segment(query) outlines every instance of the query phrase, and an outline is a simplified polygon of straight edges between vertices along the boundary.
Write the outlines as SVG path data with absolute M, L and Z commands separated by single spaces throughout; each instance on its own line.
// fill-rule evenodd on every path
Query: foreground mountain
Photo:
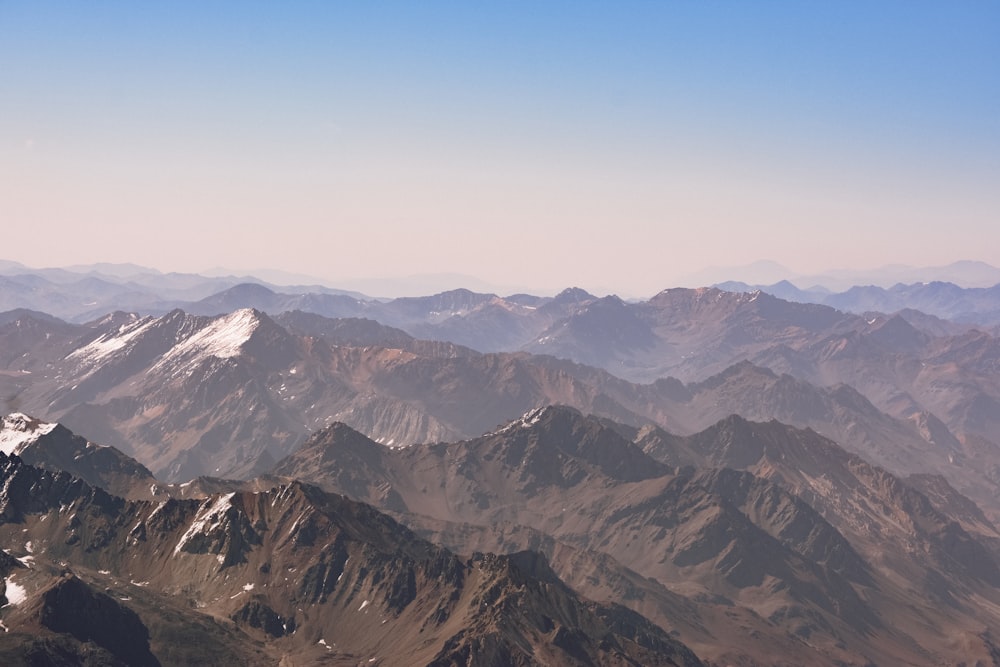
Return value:
M 870 464 L 810 430 L 796 429 L 778 422 L 756 423 L 734 415 L 693 436 L 678 437 L 651 426 L 634 433 L 634 442 L 658 461 L 703 467 L 721 467 L 743 470 L 773 481 L 809 503 L 888 575 L 914 580 L 932 576 L 933 571 L 1000 586 L 1000 572 L 997 561 L 1000 532 L 973 503 L 951 488 L 941 477 L 910 482 Z M 916 563 L 923 567 L 918 571 L 906 571 Z M 930 496 L 920 492 L 921 488 L 933 492 Z
M 718 453 L 714 465 L 738 465 L 746 469 L 675 468 L 651 459 L 625 435 L 633 432 L 638 443 L 653 447 L 652 434 L 585 417 L 568 408 L 545 408 L 485 436 L 464 442 L 388 449 L 339 424 L 317 434 L 273 472 L 309 480 L 389 510 L 412 527 L 453 547 L 471 544 L 497 550 L 537 547 L 547 554 L 555 570 L 589 596 L 622 588 L 632 572 L 665 588 L 635 585 L 624 599 L 713 661 L 770 664 L 785 660 L 799 664 L 923 664 L 988 656 L 993 648 L 989 636 L 1000 591 L 995 528 L 979 514 L 956 517 L 886 471 L 874 468 L 815 434 L 785 427 L 732 421 L 672 445 L 696 463 L 707 463 L 713 452 L 732 452 L 732 461 Z M 656 611 L 680 606 L 676 596 L 686 600 L 699 622 L 685 626 L 657 616 Z M 753 456 L 757 428 L 786 449 Z M 661 453 L 668 436 L 659 436 Z
M 112 664 L 322 664 L 444 665 L 457 664 L 508 665 L 563 664 L 630 665 L 698 665 L 693 653 L 652 624 L 628 609 L 582 601 L 552 573 L 541 556 L 530 552 L 501 556 L 481 553 L 465 561 L 422 540 L 374 509 L 296 482 L 263 493 L 230 493 L 199 500 L 125 501 L 68 476 L 31 467 L 18 458 L 0 455 L 0 535 L 7 550 L 1 561 L 7 602 L 1 616 L 7 632 L 0 637 L 0 655 L 13 662 Z
M 637 428 L 591 418 L 564 407 L 535 410 L 487 436 L 464 442 L 389 449 L 338 423 L 320 432 L 274 470 L 285 478 L 300 477 L 384 508 L 419 533 L 458 552 L 490 551 L 513 554 L 525 549 L 543 551 L 559 579 L 592 599 L 625 604 L 719 664 L 917 664 L 958 660 L 951 638 L 961 637 L 966 655 L 989 656 L 991 613 L 998 589 L 997 531 L 979 510 L 938 477 L 903 481 L 869 465 L 813 432 L 732 417 L 695 436 L 675 436 L 654 427 Z M 142 619 L 150 614 L 131 601 L 164 609 L 156 577 L 164 551 L 182 559 L 189 541 L 220 563 L 245 559 L 250 570 L 264 566 L 245 553 L 268 543 L 262 524 L 275 529 L 274 514 L 251 509 L 265 501 L 281 506 L 266 484 L 205 479 L 162 488 L 162 492 L 195 499 L 159 502 L 94 501 L 104 510 L 78 510 L 71 498 L 80 484 L 18 463 L 24 469 L 2 487 L 18 501 L 0 505 L 12 526 L 13 553 L 32 564 L 40 548 L 68 563 L 81 563 L 78 552 L 60 552 L 54 534 L 30 528 L 30 516 L 49 484 L 58 498 L 59 518 L 37 519 L 49 528 L 67 520 L 63 544 L 94 552 L 95 542 L 131 528 L 124 560 L 83 561 L 95 574 L 73 566 L 74 575 L 97 592 L 108 586 L 100 571 L 129 573 L 129 580 L 147 586 L 127 586 L 121 594 Z M 135 569 L 126 554 L 163 515 L 174 540 L 144 538 L 152 552 L 148 568 Z M 216 636 L 219 627 L 198 625 L 219 656 L 232 656 L 231 635 Z M 183 571 L 189 590 L 213 590 L 228 565 L 212 576 Z M 549 568 L 535 557 L 512 556 L 517 566 L 543 581 Z M 226 587 L 210 605 L 203 595 L 188 604 L 209 608 L 246 594 Z M 302 489 L 314 504 L 321 502 L 310 487 L 274 479 L 281 488 Z M 192 524 L 234 526 L 225 537 L 213 527 L 197 538 Z M 23 417 L 24 433 L 57 428 Z M 264 623 L 273 616 L 247 611 L 246 623 Z M 312 523 L 297 504 L 288 511 L 307 525 Z M 358 520 L 369 527 L 385 520 L 368 513 Z M 288 612 L 269 600 L 264 604 L 283 620 Z M 149 626 L 156 656 L 159 629 Z M 253 648 L 266 654 L 273 636 Z M 247 514 L 233 523 L 231 506 Z M 25 579 L 14 573 L 14 595 Z M 268 660 L 239 653 L 243 662 Z M 15 651 L 42 648 L 15 643 Z M 105 517 L 97 528 L 87 516 Z M 221 618 L 240 611 L 226 608 Z
M 7 455 L 16 455 L 28 464 L 54 471 L 64 471 L 85 481 L 89 484 L 106 490 L 113 494 L 129 498 L 151 498 L 164 491 L 147 468 L 113 447 L 96 444 L 76 435 L 60 424 L 45 423 L 23 414 L 14 413 L 0 419 L 0 451 Z

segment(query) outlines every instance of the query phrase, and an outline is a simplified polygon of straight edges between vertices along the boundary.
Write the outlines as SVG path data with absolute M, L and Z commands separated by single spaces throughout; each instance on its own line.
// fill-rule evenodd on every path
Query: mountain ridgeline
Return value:
M 87 282 L 55 270 L 28 277 L 7 271 L 0 281 L 0 331 L 0 624 L 0 664 L 561 665 L 1000 665 L 1000 360 L 990 289 L 966 290 L 935 283 L 803 296 L 791 284 L 765 289 L 668 289 L 642 302 L 568 289 L 554 297 L 482 294 L 464 290 L 384 301 L 335 290 L 180 276 L 91 276 Z
M 7 547 L 3 574 L 7 601 L 3 619 L 9 631 L 0 638 L 0 654 L 12 662 L 88 661 L 96 650 L 104 664 L 273 664 L 356 663 L 449 665 L 454 664 L 511 665 L 564 664 L 693 666 L 701 664 L 691 651 L 653 624 L 625 608 L 583 600 L 553 574 L 542 556 L 529 551 L 507 555 L 476 554 L 466 560 L 423 540 L 375 509 L 294 481 L 262 493 L 229 492 L 199 500 L 125 501 L 63 473 L 51 473 L 0 453 L 0 532 Z
M 146 651 L 164 664 L 191 664 L 198 652 L 174 645 L 172 637 L 188 636 L 217 660 L 270 665 L 274 660 L 355 662 L 372 659 L 383 664 L 698 664 L 697 655 L 711 664 L 920 664 L 990 658 L 998 650 L 989 631 L 1000 619 L 1000 533 L 986 517 L 941 478 L 910 481 L 873 466 L 812 431 L 730 417 L 693 436 L 677 436 L 656 427 L 631 427 L 562 407 L 536 409 L 480 438 L 394 449 L 381 445 L 339 422 L 319 431 L 256 482 L 214 480 L 212 491 L 191 496 L 193 484 L 159 485 L 160 498 L 126 500 L 64 473 L 31 466 L 15 454 L 0 457 L 0 534 L 5 541 L 7 587 L 15 592 L 1 617 L 11 632 L 0 641 L 0 656 L 47 655 L 47 651 L 85 652 L 87 641 L 120 658 L 131 651 Z M 54 625 L 34 604 L 66 587 L 69 609 L 88 605 L 136 626 L 149 642 L 125 648 L 91 630 Z M 4 429 L 29 424 L 14 451 L 29 452 L 55 428 L 18 416 Z M 100 450 L 84 447 L 77 464 L 85 468 Z
M 259 310 L 239 310 L 220 316 L 196 316 L 177 310 L 158 318 L 116 313 L 82 326 L 20 312 L 0 327 L 0 343 L 6 359 L 0 382 L 10 412 L 18 410 L 61 423 L 91 441 L 114 446 L 169 483 L 204 475 L 248 478 L 265 471 L 319 429 L 338 420 L 390 447 L 475 437 L 540 405 L 563 404 L 635 427 L 653 424 L 678 434 L 693 434 L 730 414 L 812 428 L 865 459 L 900 474 L 940 474 L 995 519 L 1000 515 L 1000 386 L 996 379 L 1000 347 L 991 335 L 977 331 L 935 336 L 901 317 L 847 315 L 823 306 L 794 304 L 761 294 L 735 294 L 712 290 L 668 290 L 646 303 L 632 304 L 572 292 L 539 305 L 518 306 L 533 314 L 546 309 L 560 323 L 538 347 L 556 354 L 597 360 L 605 370 L 548 354 L 481 352 L 454 342 L 424 340 L 368 319 L 333 319 L 296 311 L 271 316 Z M 465 294 L 432 299 L 421 308 L 464 308 L 477 300 Z M 448 316 L 456 327 L 480 310 Z M 621 378 L 630 375 L 655 377 L 646 384 Z M 402 311 L 415 312 L 421 300 L 411 299 Z M 676 370 L 682 379 L 658 374 Z
M 455 443 L 388 449 L 339 424 L 318 433 L 273 469 L 275 475 L 306 479 L 395 513 L 421 534 L 457 549 L 471 540 L 477 547 L 501 550 L 531 547 L 544 551 L 560 575 L 592 595 L 628 570 L 660 583 L 692 604 L 695 617 L 719 619 L 718 605 L 736 606 L 752 618 L 765 619 L 772 647 L 777 634 L 802 638 L 832 664 L 865 656 L 879 664 L 920 663 L 922 650 L 942 657 L 939 645 L 955 632 L 983 633 L 991 625 L 978 605 L 1000 594 L 1000 532 L 976 510 L 957 515 L 904 480 L 873 466 L 812 431 L 731 417 L 696 435 L 681 438 L 650 428 L 636 430 L 561 407 L 534 410 L 494 433 Z M 678 621 L 657 615 L 655 609 L 670 608 L 662 591 L 633 592 L 635 608 L 668 627 Z M 751 648 L 762 628 L 713 627 L 730 635 L 743 652 L 766 665 L 766 649 Z M 692 631 L 678 635 L 701 655 L 714 660 L 734 660 L 739 652 L 723 655 Z M 592 561 L 609 556 L 615 566 L 579 573 L 580 551 Z M 820 664 L 821 657 L 800 653 L 803 663 Z M 779 653 L 792 656 L 797 650 L 786 645 Z M 988 654 L 988 632 L 979 642 Z

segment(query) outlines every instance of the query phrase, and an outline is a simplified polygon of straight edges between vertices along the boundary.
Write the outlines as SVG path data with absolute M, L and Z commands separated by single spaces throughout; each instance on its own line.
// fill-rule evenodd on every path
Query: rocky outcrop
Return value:
M 39 623 L 53 632 L 67 634 L 82 642 L 92 642 L 105 649 L 125 664 L 134 665 L 159 665 L 159 661 L 150 652 L 149 631 L 136 614 L 109 596 L 94 590 L 75 576 L 70 575 L 65 577 L 42 594 Z

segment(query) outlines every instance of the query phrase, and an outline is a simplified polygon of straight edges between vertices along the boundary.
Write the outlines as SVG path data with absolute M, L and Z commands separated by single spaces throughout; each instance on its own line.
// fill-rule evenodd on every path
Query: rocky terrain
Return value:
M 130 501 L 110 495 L 68 475 L 31 467 L 15 456 L 0 455 L 0 537 L 3 541 L 4 608 L 0 653 L 7 663 L 58 664 L 280 664 L 499 665 L 571 664 L 620 665 L 700 665 L 698 659 L 684 646 L 634 612 L 581 599 L 553 573 L 542 556 L 532 552 L 499 555 L 478 553 L 464 559 L 422 540 L 375 509 L 294 481 L 259 493 L 231 492 L 194 500 Z
M 916 311 L 850 313 L 757 292 L 673 289 L 636 303 L 570 289 L 555 297 L 485 295 L 461 290 L 425 297 L 379 301 L 331 292 L 282 293 L 258 284 L 235 284 L 154 316 L 116 311 L 79 324 L 26 308 L 0 313 L 0 393 L 7 415 L 0 424 L 0 560 L 5 594 L 0 660 L 15 664 L 192 664 L 201 660 L 247 664 L 409 664 L 680 664 L 809 665 L 990 664 L 1000 659 L 994 629 L 1000 626 L 1000 388 L 995 379 L 1000 348 L 990 331 Z
M 975 511 L 954 516 L 905 481 L 868 464 L 813 432 L 731 418 L 700 434 L 683 439 L 649 429 L 635 431 L 560 407 L 535 411 L 492 434 L 462 442 L 388 450 L 341 424 L 323 430 L 275 468 L 273 473 L 308 480 L 390 511 L 425 535 L 456 548 L 471 541 L 478 547 L 507 550 L 530 546 L 546 552 L 559 574 L 593 596 L 633 572 L 656 582 L 689 603 L 690 614 L 710 636 L 731 638 L 724 647 L 689 627 L 656 615 L 656 609 L 675 609 L 678 601 L 662 591 L 633 588 L 626 602 L 671 628 L 702 657 L 722 662 L 747 659 L 768 665 L 768 647 L 807 664 L 927 664 L 933 661 L 960 661 L 967 650 L 989 656 L 992 607 L 1000 597 L 996 527 Z M 965 637 L 961 651 L 951 647 L 955 636 Z M 656 453 L 664 464 L 647 457 L 642 447 Z M 782 637 L 794 637 L 796 646 L 781 645 Z M 586 563 L 587 576 L 572 573 Z
M 14 413 L 0 419 L 0 450 L 9 455 L 16 455 L 27 464 L 53 471 L 65 471 L 93 486 L 102 488 L 116 495 L 128 498 L 150 498 L 164 493 L 162 487 L 146 467 L 112 447 L 93 443 L 73 433 L 60 424 L 46 423 L 19 413 Z
M 1000 458 L 992 395 L 1000 395 L 990 370 L 995 341 L 983 333 L 940 338 L 921 333 L 898 317 L 852 330 L 858 319 L 818 307 L 828 321 L 815 335 L 794 334 L 812 342 L 795 351 L 787 345 L 757 350 L 757 364 L 741 361 L 706 379 L 685 383 L 669 377 L 638 385 L 598 369 L 544 355 L 482 353 L 451 343 L 415 339 L 402 331 L 365 319 L 334 320 L 295 311 L 272 318 L 260 311 L 244 310 L 216 317 L 192 316 L 178 310 L 157 319 L 117 313 L 87 325 L 75 325 L 19 311 L 0 327 L 0 340 L 9 359 L 0 379 L 9 410 L 21 409 L 62 423 L 88 439 L 117 447 L 169 483 L 204 475 L 251 478 L 287 454 L 313 431 L 340 420 L 390 446 L 476 437 L 538 405 L 561 403 L 636 427 L 652 423 L 679 434 L 692 434 L 731 414 L 812 428 L 870 461 L 901 474 L 941 474 L 996 519 Z M 712 308 L 722 308 L 729 297 L 720 292 Z M 920 362 L 906 349 L 928 350 Z M 732 323 L 723 329 L 735 335 L 743 329 Z M 758 301 L 736 300 L 750 308 Z M 712 347 L 707 333 L 702 345 Z
M 389 449 L 338 422 L 317 433 L 267 477 L 245 482 L 205 478 L 178 485 L 159 484 L 155 500 L 124 500 L 70 476 L 33 467 L 14 454 L 0 459 L 0 537 L 5 545 L 2 565 L 10 603 L 0 614 L 9 631 L 0 641 L 0 653 L 16 663 L 37 655 L 90 664 L 131 664 L 146 652 L 163 664 L 189 664 L 204 655 L 251 664 L 304 663 L 354 664 L 369 655 L 384 664 L 402 664 L 420 642 L 419 664 L 512 664 L 698 664 L 677 638 L 710 664 L 957 664 L 970 657 L 987 664 L 996 650 L 990 632 L 1000 595 L 1000 534 L 978 508 L 939 477 L 896 478 L 809 430 L 731 417 L 694 436 L 676 436 L 651 425 L 640 429 L 555 407 L 536 410 L 480 439 Z M 58 428 L 15 415 L 3 431 L 29 433 L 12 450 L 28 452 Z M 138 642 L 122 647 L 106 627 L 126 627 Z M 82 611 L 101 621 L 88 628 L 69 623 Z M 446 598 L 451 620 L 428 625 Z M 359 628 L 375 612 L 386 634 Z M 306 480 L 370 505 L 361 505 L 297 480 Z M 197 643 L 198 651 L 175 645 L 178 636 Z M 84 468 L 99 449 L 80 450 Z

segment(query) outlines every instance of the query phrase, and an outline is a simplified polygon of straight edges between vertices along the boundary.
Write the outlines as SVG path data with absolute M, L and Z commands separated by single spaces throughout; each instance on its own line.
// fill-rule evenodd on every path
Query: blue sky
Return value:
M 141 263 L 165 270 L 278 268 L 334 281 L 445 272 L 469 274 L 500 285 L 550 289 L 571 284 L 632 295 L 651 294 L 706 266 L 738 265 L 771 258 L 798 272 L 977 259 L 1000 265 L 1000 2 L 827 2 L 237 3 L 0 2 L 0 218 L 7 237 L 0 256 L 38 266 L 104 261 Z

